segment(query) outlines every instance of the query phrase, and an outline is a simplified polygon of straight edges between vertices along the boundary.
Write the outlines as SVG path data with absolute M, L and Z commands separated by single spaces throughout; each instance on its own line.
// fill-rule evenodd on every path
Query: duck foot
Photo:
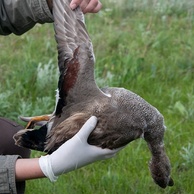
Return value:
M 36 125 L 42 126 L 46 124 L 51 118 L 53 116 L 50 114 L 46 115 L 45 115 L 30 117 L 24 117 L 20 116 L 19 118 L 23 121 L 28 122 L 25 128 L 26 129 L 33 129 L 35 126 Z

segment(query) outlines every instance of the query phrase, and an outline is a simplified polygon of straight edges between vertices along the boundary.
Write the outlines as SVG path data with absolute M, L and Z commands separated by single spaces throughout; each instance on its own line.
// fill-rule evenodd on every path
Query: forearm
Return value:
M 41 178 L 45 177 L 45 176 L 41 170 L 40 166 L 39 165 L 39 158 L 33 158 L 29 159 L 18 159 L 16 162 L 15 171 L 16 181 L 22 181 L 32 179 Z
M 19 35 L 24 33 L 30 29 L 37 23 L 48 23 L 53 21 L 53 17 L 49 8 L 52 5 L 50 0 L 48 0 L 49 5 L 48 7 L 47 1 L 45 0 L 11 0 L 9 1 L 5 0 L 1 0 L 0 3 L 0 34 L 3 35 L 7 35 L 11 33 L 13 33 Z

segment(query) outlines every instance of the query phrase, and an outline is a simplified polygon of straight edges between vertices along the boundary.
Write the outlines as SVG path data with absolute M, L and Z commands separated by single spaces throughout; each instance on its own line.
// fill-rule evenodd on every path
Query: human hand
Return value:
M 100 1 L 98 0 L 72 0 L 70 4 L 71 9 L 75 9 L 76 7 L 80 6 L 80 7 L 84 14 L 87 13 L 95 13 L 99 12 L 102 7 L 102 5 Z
M 89 164 L 99 160 L 101 160 L 113 157 L 121 148 L 113 150 L 107 149 L 103 149 L 99 147 L 91 145 L 90 146 L 87 142 L 88 137 L 95 127 L 97 122 L 97 118 L 93 115 L 83 126 L 78 133 L 69 140 L 66 142 L 50 155 L 43 156 L 39 159 L 39 163 L 40 167 L 44 174 L 46 176 L 52 181 L 56 181 L 58 176 L 64 173 L 66 173 L 82 167 Z
M 87 13 L 95 13 L 99 12 L 102 7 L 102 3 L 98 0 L 72 0 L 70 4 L 71 9 L 73 10 L 79 6 L 80 6 L 81 9 L 84 14 Z M 47 0 L 47 3 L 50 10 L 52 11 L 53 4 L 52 1 L 54 0 Z

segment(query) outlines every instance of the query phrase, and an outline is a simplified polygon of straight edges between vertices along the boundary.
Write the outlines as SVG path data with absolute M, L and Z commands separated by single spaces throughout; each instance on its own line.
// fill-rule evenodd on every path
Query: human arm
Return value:
M 15 175 L 16 181 L 25 181 L 25 180 L 41 178 L 45 177 L 45 176 L 40 167 L 39 162 L 39 158 L 32 158 L 24 159 L 20 158 L 16 161 L 15 168 Z
M 0 35 L 8 35 L 12 33 L 13 33 L 17 35 L 21 35 L 35 26 L 35 24 L 40 23 L 40 24 L 49 23 L 53 22 L 52 7 L 52 0 L 12 0 L 8 1 L 6 0 L 1 0 L 0 3 Z M 102 6 L 99 0 L 72 0 L 70 4 L 71 8 L 74 9 L 78 6 L 80 6 L 83 12 L 86 13 L 94 13 L 98 12 L 101 8 Z
M 10 1 L 5 0 L 1 0 L 0 3 L 0 34 L 3 35 L 7 35 L 11 33 L 13 33 L 17 35 L 20 35 L 32 28 L 36 23 L 42 23 L 40 24 L 53 22 L 53 17 L 49 8 L 46 0 L 8 0 Z
M 25 185 L 25 180 L 38 178 L 45 177 L 39 166 L 38 158 L 21 159 L 19 155 L 0 155 L 0 193 L 14 193 L 12 194 L 20 193 L 24 193 Z
M 15 164 L 17 160 L 18 160 L 20 156 L 18 155 L 0 155 L 0 193 L 17 193 L 15 177 Z M 22 189 L 23 191 L 24 187 L 24 185 Z
M 88 137 L 95 127 L 97 121 L 97 117 L 91 117 L 84 125 L 76 135 L 66 142 L 50 155 L 43 156 L 39 159 L 35 158 L 36 159 L 18 159 L 16 163 L 16 180 L 19 181 L 36 178 L 47 177 L 52 181 L 56 181 L 58 176 L 64 173 L 67 173 L 74 170 L 94 162 L 100 160 L 106 159 L 114 156 L 120 149 L 113 150 L 105 149 L 100 148 L 89 144 L 87 142 Z

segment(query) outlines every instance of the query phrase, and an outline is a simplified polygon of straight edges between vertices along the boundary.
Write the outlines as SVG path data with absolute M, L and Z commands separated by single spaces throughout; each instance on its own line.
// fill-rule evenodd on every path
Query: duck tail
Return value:
M 25 129 L 21 130 L 14 135 L 13 137 L 15 141 L 15 144 L 21 147 L 29 148 L 30 149 L 40 151 L 44 151 L 45 143 L 46 142 L 47 130 L 48 130 L 47 125 L 44 125 L 38 129 Z

